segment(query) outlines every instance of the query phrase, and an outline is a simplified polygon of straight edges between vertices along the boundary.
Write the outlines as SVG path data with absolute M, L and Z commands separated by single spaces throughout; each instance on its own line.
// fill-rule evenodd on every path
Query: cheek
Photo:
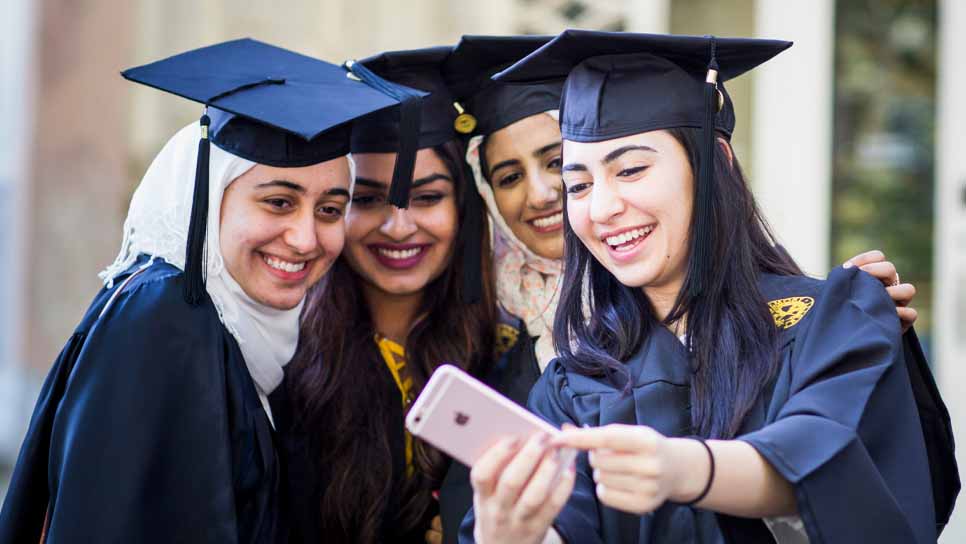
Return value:
M 340 222 L 333 224 L 327 224 L 320 227 L 317 234 L 320 244 L 323 248 L 326 256 L 331 259 L 337 257 L 344 247 L 347 233 L 344 222 Z
M 519 183 L 511 189 L 494 189 L 494 198 L 499 212 L 504 219 L 508 224 L 518 220 L 520 216 L 520 211 L 525 200 L 525 190 L 521 189 L 523 183 Z
M 371 211 L 354 209 L 350 215 L 346 217 L 344 236 L 344 245 L 349 246 L 360 243 L 367 234 L 373 230 L 377 229 L 381 223 L 381 214 Z
M 593 234 L 592 224 L 589 218 L 589 211 L 587 207 L 587 203 L 581 200 L 568 199 L 566 204 L 567 210 L 567 220 L 570 227 L 581 241 L 587 246 Z
M 426 210 L 415 218 L 416 222 L 419 227 L 427 232 L 438 241 L 451 244 L 456 238 L 458 230 L 458 214 L 455 201 L 455 198 L 450 198 L 438 205 Z

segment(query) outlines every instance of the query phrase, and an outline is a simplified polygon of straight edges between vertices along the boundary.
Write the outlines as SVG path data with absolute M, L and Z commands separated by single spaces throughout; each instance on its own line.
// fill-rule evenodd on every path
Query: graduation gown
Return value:
M 492 369 L 483 381 L 516 403 L 525 406 L 531 390 L 541 374 L 535 352 L 535 339 L 529 335 L 522 320 L 508 315 L 503 315 L 498 330 L 498 343 L 502 354 Z M 455 544 L 459 540 L 458 536 L 461 523 L 472 505 L 472 489 L 469 477 L 469 468 L 460 462 L 453 460 L 441 486 L 439 495 L 440 509 L 444 544 Z
M 858 270 L 837 268 L 825 282 L 808 278 L 763 275 L 760 284 L 780 332 L 780 362 L 776 378 L 762 393 L 737 438 L 750 443 L 794 488 L 801 517 L 812 544 L 841 542 L 914 543 L 936 542 L 937 530 L 926 447 L 900 339 L 898 319 L 893 304 L 877 280 Z M 690 407 L 690 374 L 684 346 L 670 331 L 658 326 L 627 364 L 632 380 L 632 393 L 626 396 L 603 380 L 572 373 L 555 360 L 531 392 L 529 408 L 552 423 L 599 426 L 615 423 L 649 425 L 668 437 L 693 435 Z M 553 525 L 569 543 L 775 542 L 762 520 L 742 519 L 669 503 L 641 517 L 598 504 L 586 453 L 578 456 L 575 490 Z M 472 542 L 472 512 L 462 527 L 461 542 Z
M 198 307 L 189 306 L 182 296 L 183 272 L 159 260 L 128 283 L 102 318 L 100 311 L 141 259 L 109 289 L 101 290 L 53 366 L 43 386 L 25 438 L 0 517 L 0 543 L 38 543 L 49 506 L 47 542 L 232 543 L 264 543 L 284 540 L 278 498 L 279 472 L 270 424 L 262 407 L 237 342 L 223 326 L 209 297 Z

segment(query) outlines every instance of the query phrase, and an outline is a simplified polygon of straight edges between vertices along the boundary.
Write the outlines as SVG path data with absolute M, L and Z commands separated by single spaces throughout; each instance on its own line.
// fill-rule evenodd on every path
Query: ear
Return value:
M 729 142 L 724 138 L 718 135 L 717 142 L 721 151 L 725 154 L 728 160 L 729 165 L 733 167 L 734 161 L 734 155 L 733 150 Z

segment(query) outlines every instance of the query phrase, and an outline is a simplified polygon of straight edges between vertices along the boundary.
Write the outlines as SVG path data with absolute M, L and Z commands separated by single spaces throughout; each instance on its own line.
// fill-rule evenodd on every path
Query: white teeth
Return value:
M 423 248 L 414 248 L 403 250 L 396 250 L 384 248 L 378 248 L 377 251 L 382 255 L 395 260 L 407 259 L 413 257 L 421 252 Z
M 562 222 L 562 212 L 561 212 L 545 217 L 536 219 L 531 222 L 538 228 L 545 228 L 549 227 L 554 226 Z
M 306 262 L 293 263 L 273 257 L 267 255 L 263 255 L 263 259 L 270 267 L 287 272 L 292 273 L 298 272 L 304 269 L 306 265 Z
M 638 238 L 642 237 L 648 234 L 653 230 L 654 226 L 649 226 L 640 228 L 617 235 L 609 236 L 604 241 L 609 245 L 616 248 Z

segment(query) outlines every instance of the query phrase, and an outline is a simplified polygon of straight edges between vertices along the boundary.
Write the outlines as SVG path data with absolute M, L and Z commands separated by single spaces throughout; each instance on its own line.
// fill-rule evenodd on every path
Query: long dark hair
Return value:
M 399 407 L 399 397 L 385 399 L 372 393 L 382 387 L 386 370 L 375 345 L 373 319 L 361 293 L 361 279 L 340 256 L 326 278 L 310 292 L 303 316 L 299 346 L 289 371 L 297 430 L 309 437 L 311 456 L 326 479 L 319 506 L 322 532 L 332 541 L 369 543 L 380 541 L 384 527 L 396 535 L 423 533 L 427 515 L 432 506 L 431 490 L 438 489 L 447 467 L 444 455 L 416 438 L 413 450 L 414 475 L 395 474 L 390 438 L 402 430 L 388 427 L 399 423 L 390 416 Z M 462 163 L 461 145 L 453 141 L 433 148 L 453 177 L 459 208 L 460 231 L 451 260 L 445 271 L 423 289 L 426 294 L 406 341 L 406 368 L 413 381 L 413 393 L 418 394 L 436 367 L 445 362 L 458 365 L 477 375 L 485 372 L 493 357 L 496 310 L 488 232 L 483 232 L 481 302 L 471 305 L 463 304 L 463 258 L 466 191 L 470 191 Z M 398 506 L 398 511 L 389 511 L 389 505 Z
M 763 389 L 773 377 L 778 363 L 777 331 L 758 286 L 759 274 L 798 275 L 802 272 L 786 252 L 775 246 L 775 241 L 751 194 L 736 157 L 730 160 L 716 144 L 714 155 L 714 194 L 711 210 L 713 276 L 699 297 L 689 297 L 689 287 L 695 280 L 690 265 L 676 302 L 663 322 L 658 322 L 650 302 L 641 289 L 624 286 L 594 258 L 565 221 L 565 260 L 563 286 L 554 324 L 554 345 L 565 366 L 584 375 L 607 377 L 615 386 L 629 392 L 631 378 L 622 362 L 632 357 L 655 328 L 686 321 L 692 368 L 691 398 L 694 432 L 706 437 L 730 438 L 736 435 L 742 422 Z M 677 128 L 667 131 L 684 147 L 693 172 L 700 172 L 699 129 Z M 693 254 L 695 219 L 700 210 L 691 218 L 689 254 Z M 592 318 L 586 321 L 584 307 L 589 304 Z

